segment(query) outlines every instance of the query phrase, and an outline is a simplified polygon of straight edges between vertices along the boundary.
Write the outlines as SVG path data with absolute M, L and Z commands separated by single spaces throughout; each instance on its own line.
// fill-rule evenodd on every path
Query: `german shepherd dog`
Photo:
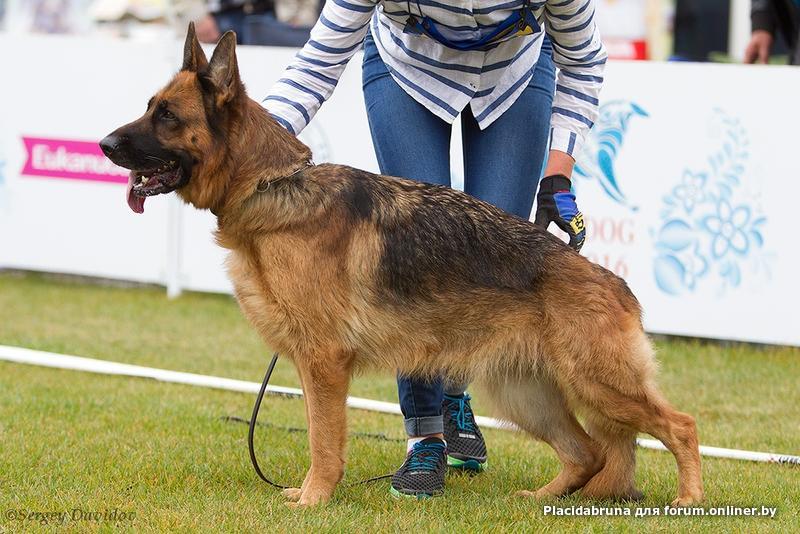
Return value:
M 654 352 L 642 326 L 640 305 L 623 280 L 584 258 L 545 230 L 455 190 L 328 164 L 310 165 L 311 151 L 270 117 L 263 107 L 247 97 L 238 72 L 234 33 L 224 34 L 208 62 L 191 26 L 185 44 L 182 70 L 150 100 L 144 116 L 114 131 L 100 143 L 106 155 L 115 163 L 131 170 L 127 203 L 141 213 L 146 197 L 175 191 L 186 202 L 217 215 L 216 241 L 230 251 L 227 266 L 240 308 L 268 345 L 292 360 L 302 381 L 309 429 L 311 464 L 302 486 L 284 491 L 288 500 L 303 506 L 329 501 L 344 472 L 346 440 L 345 403 L 352 374 L 362 368 L 382 368 L 421 378 L 439 375 L 480 383 L 501 416 L 554 448 L 563 467 L 556 477 L 538 490 L 520 493 L 538 498 L 565 496 L 581 489 L 584 496 L 600 499 L 637 499 L 643 495 L 635 488 L 635 437 L 640 430 L 660 439 L 677 459 L 678 495 L 672 505 L 690 505 L 704 498 L 695 419 L 672 408 L 656 388 Z M 585 428 L 575 417 L 580 412 Z

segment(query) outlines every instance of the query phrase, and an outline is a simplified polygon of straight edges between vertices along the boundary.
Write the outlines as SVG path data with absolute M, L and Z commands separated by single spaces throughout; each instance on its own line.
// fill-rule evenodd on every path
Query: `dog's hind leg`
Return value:
M 352 365 L 351 358 L 341 351 L 332 351 L 301 359 L 295 360 L 303 385 L 308 419 L 309 439 L 311 455 L 311 466 L 307 474 L 296 503 L 288 504 L 304 506 L 319 504 L 329 500 L 336 486 L 344 474 L 346 439 L 346 402 Z M 296 497 L 296 492 L 290 492 L 289 498 Z
M 678 498 L 673 501 L 674 506 L 683 506 L 697 503 L 703 500 L 703 490 L 699 449 L 695 420 L 692 416 L 675 410 L 654 391 L 639 397 L 630 397 L 610 388 L 597 396 L 602 400 L 598 409 L 614 420 L 647 433 L 659 439 L 675 456 L 678 467 Z
M 503 417 L 511 421 L 534 437 L 548 443 L 555 451 L 562 464 L 562 469 L 553 480 L 535 492 L 522 491 L 517 494 L 539 498 L 559 497 L 571 494 L 585 485 L 603 466 L 604 462 L 600 448 L 584 430 L 575 418 L 559 388 L 548 378 L 540 376 L 530 380 L 518 380 L 501 378 L 487 385 L 490 393 Z
M 593 413 L 589 417 L 586 423 L 587 433 L 601 445 L 605 458 L 605 464 L 602 470 L 589 480 L 581 491 L 582 496 L 594 499 L 625 500 L 641 500 L 644 494 L 635 487 L 636 445 L 636 431 L 618 425 L 612 421 Z
M 607 347 L 608 354 L 603 360 L 618 363 L 603 370 L 579 366 L 575 369 L 583 372 L 572 375 L 571 385 L 579 401 L 602 416 L 613 421 L 623 428 L 645 432 L 657 438 L 674 454 L 678 467 L 678 498 L 673 501 L 674 506 L 684 506 L 703 501 L 703 492 L 698 437 L 694 418 L 671 407 L 658 391 L 653 380 L 653 366 L 652 349 L 643 331 L 633 335 L 634 343 L 615 347 Z M 619 442 L 628 437 L 619 431 Z

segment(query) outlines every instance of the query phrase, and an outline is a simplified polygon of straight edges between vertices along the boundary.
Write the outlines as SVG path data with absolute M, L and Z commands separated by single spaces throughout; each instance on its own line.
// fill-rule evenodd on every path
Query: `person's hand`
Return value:
M 214 18 L 211 14 L 207 14 L 195 23 L 195 29 L 197 37 L 200 42 L 213 44 L 218 42 L 221 36 L 220 31 Z
M 565 175 L 552 175 L 541 179 L 537 196 L 537 206 L 534 223 L 542 228 L 547 229 L 551 222 L 555 222 L 558 227 L 569 235 L 569 246 L 579 252 L 584 243 L 586 232 L 582 214 L 578 209 L 575 196 L 571 191 L 571 182 Z
M 773 37 L 771 33 L 765 30 L 757 30 L 752 33 L 751 39 L 746 48 L 744 56 L 744 62 L 750 64 L 758 62 L 764 64 L 768 62 L 773 42 Z

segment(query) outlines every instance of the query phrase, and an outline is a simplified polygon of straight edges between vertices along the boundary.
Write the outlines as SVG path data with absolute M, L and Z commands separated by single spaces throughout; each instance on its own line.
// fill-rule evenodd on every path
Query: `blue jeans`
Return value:
M 546 153 L 552 101 L 555 87 L 555 75 L 550 42 L 545 38 L 540 58 L 530 82 L 512 106 L 485 130 L 480 130 L 469 106 L 460 115 L 462 130 L 465 192 L 525 219 L 529 217 Z M 393 80 L 380 56 L 369 32 L 364 43 L 363 88 L 372 138 L 381 173 L 446 186 L 451 186 L 450 154 L 451 126 L 418 103 Z M 408 435 L 413 437 L 443 432 L 442 409 L 443 394 L 460 395 L 466 390 L 466 385 L 448 384 L 446 388 L 441 379 L 426 382 L 398 375 L 399 400 Z

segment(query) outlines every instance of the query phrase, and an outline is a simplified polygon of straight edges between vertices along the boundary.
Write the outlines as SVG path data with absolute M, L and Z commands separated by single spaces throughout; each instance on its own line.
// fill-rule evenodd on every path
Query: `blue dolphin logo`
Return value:
M 585 180 L 596 180 L 608 196 L 614 201 L 635 211 L 639 208 L 631 204 L 622 191 L 617 180 L 614 165 L 615 160 L 622 146 L 629 122 L 633 116 L 649 117 L 648 113 L 635 103 L 623 100 L 616 100 L 604 104 L 600 107 L 598 119 L 589 134 L 578 156 L 574 174 L 578 181 Z

